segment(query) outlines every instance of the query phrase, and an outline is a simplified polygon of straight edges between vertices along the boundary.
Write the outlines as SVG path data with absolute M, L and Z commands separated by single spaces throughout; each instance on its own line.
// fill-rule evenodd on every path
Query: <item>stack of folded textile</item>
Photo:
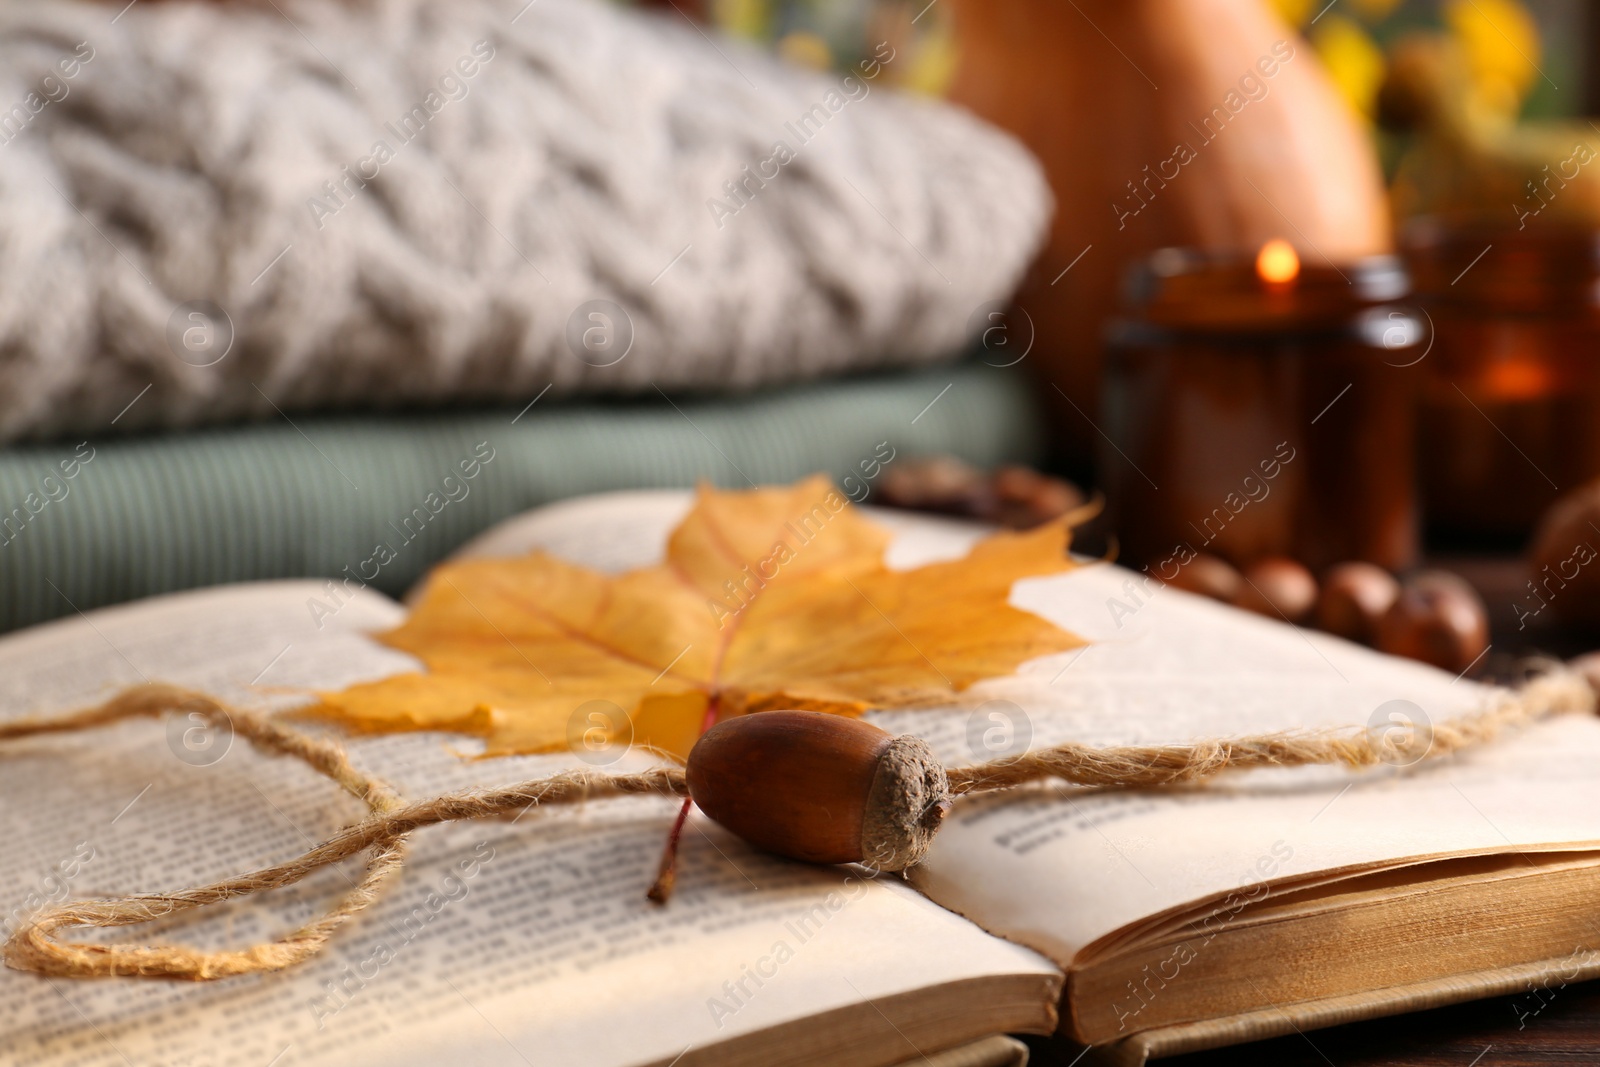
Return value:
M 0 2 L 0 440 L 0 628 L 133 597 L 227 580 L 356 573 L 385 591 L 400 591 L 431 562 L 497 518 L 563 496 L 611 488 L 775 481 L 821 468 L 842 477 L 889 445 L 896 455 L 946 451 L 980 464 L 1037 460 L 1043 439 L 1022 366 L 955 365 L 988 308 L 1010 294 L 1043 238 L 1051 203 L 1037 166 L 1018 144 L 955 108 L 890 92 L 880 77 L 894 50 L 842 76 L 802 71 L 686 22 L 588 0 L 423 0 L 112 4 Z

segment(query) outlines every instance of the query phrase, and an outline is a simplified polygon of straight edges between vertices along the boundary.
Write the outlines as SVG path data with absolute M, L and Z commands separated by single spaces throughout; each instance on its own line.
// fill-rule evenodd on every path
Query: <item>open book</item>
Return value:
M 288 971 L 198 986 L 134 980 L 65 981 L 0 971 L 0 1064 L 84 1067 L 154 1062 L 180 1067 L 437 1064 L 996 1064 L 1021 1062 L 1006 1033 L 1059 1033 L 1123 1062 L 1600 973 L 1591 902 L 1600 880 L 1600 723 L 1569 718 L 1463 757 L 1355 775 L 1323 768 L 1249 774 L 1180 793 L 1121 793 L 1045 787 L 962 801 L 910 880 L 793 863 L 757 853 L 696 814 L 685 836 L 677 894 L 665 909 L 644 900 L 674 803 L 650 796 L 419 832 L 407 867 L 390 894 L 313 961 Z M 1446 720 L 1479 707 L 1494 694 L 1465 680 L 1138 581 L 1126 570 L 1100 565 L 1017 584 L 1011 599 L 1094 642 L 974 687 L 950 708 L 873 714 L 884 729 L 923 735 L 951 765 L 1066 740 L 1119 745 L 1290 729 Z M 0 816 L 9 846 L 0 873 L 0 921 L 8 930 L 42 901 L 181 888 L 298 854 L 362 812 L 312 771 L 176 717 L 7 745 L 0 753 Z M 147 678 L 194 686 L 251 707 L 293 707 L 309 688 L 335 688 L 417 666 L 365 635 L 397 623 L 404 609 L 379 596 L 289 581 L 222 588 L 99 611 L 0 639 L 0 716 L 67 710 Z M 601 570 L 651 563 L 689 502 L 686 493 L 630 493 L 556 504 L 503 524 L 464 551 L 503 555 L 541 547 Z M 429 733 L 347 740 L 353 758 L 412 796 L 541 776 L 574 762 L 566 755 L 472 761 L 474 739 Z M 289 888 L 155 926 L 71 936 L 238 945 L 290 929 L 318 911 L 354 877 L 354 860 Z M 963 523 L 879 513 L 899 533 L 889 559 L 900 567 L 958 555 L 983 531 Z M 647 766 L 645 754 L 628 753 L 616 769 Z

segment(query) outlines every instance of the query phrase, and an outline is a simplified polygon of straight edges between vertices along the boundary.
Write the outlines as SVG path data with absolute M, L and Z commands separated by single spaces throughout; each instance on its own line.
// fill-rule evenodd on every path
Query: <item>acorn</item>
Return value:
M 1465 580 L 1454 574 L 1442 571 L 1421 572 L 1403 585 L 1400 595 L 1378 625 L 1378 646 L 1381 651 L 1422 661 L 1452 672 L 1463 672 L 1474 663 L 1488 647 L 1488 627 L 1487 610 L 1480 596 Z
M 1370 644 L 1376 640 L 1379 622 L 1400 595 L 1400 584 L 1388 571 L 1371 563 L 1357 561 L 1340 564 L 1330 569 L 1324 577 L 1316 611 L 1316 623 L 1322 630 L 1353 641 Z
M 1318 592 L 1316 580 L 1305 567 L 1294 560 L 1282 557 L 1267 557 L 1257 561 L 1243 571 L 1244 584 L 1235 600 L 1236 606 L 1273 618 L 1281 617 L 1298 624 L 1310 613 L 1317 599 Z
M 993 507 L 992 496 L 986 476 L 975 467 L 953 456 L 936 455 L 903 459 L 885 469 L 879 487 L 882 504 L 891 507 L 973 516 Z
M 1591 652 L 1571 660 L 1568 665 L 1573 670 L 1583 677 L 1595 691 L 1600 696 L 1600 652 Z
M 921 861 L 952 804 L 946 772 L 926 743 L 913 735 L 895 736 L 861 720 L 821 712 L 782 710 L 746 714 L 717 723 L 702 735 L 688 756 L 687 781 L 691 798 L 708 817 L 757 848 L 799 860 L 825 864 L 860 863 L 884 871 L 901 871 Z
M 1233 566 L 1218 556 L 1206 553 L 1197 553 L 1185 563 L 1181 564 L 1173 577 L 1162 579 L 1165 583 L 1184 590 L 1225 602 L 1234 602 L 1243 586 L 1243 578 Z
M 994 501 L 993 514 L 984 516 L 1010 528 L 1029 529 L 1064 515 L 1086 503 L 1083 493 L 1073 484 L 1023 466 L 1006 466 L 998 469 L 990 480 Z
M 1558 619 L 1571 625 L 1600 628 L 1600 562 L 1595 561 L 1600 547 L 1600 479 L 1565 494 L 1545 512 L 1534 533 L 1529 551 L 1529 577 L 1526 592 L 1519 594 L 1520 602 L 1537 615 L 1547 602 Z

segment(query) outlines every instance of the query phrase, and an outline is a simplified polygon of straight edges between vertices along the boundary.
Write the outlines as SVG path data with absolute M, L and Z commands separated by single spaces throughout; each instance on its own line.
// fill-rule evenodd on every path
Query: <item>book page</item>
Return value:
M 1103 792 L 1047 787 L 960 801 L 913 880 L 929 896 L 994 932 L 1039 949 L 1065 966 L 1114 945 L 1113 935 L 1174 909 L 1219 898 L 1224 919 L 1282 885 L 1292 888 L 1341 872 L 1432 856 L 1594 847 L 1600 832 L 1600 723 L 1591 718 L 1565 718 L 1452 758 L 1353 773 L 1337 766 L 1258 771 L 1178 792 Z M 1090 562 L 1076 572 L 1017 583 L 1010 600 L 1090 640 L 1086 647 L 1025 664 L 1014 676 L 982 682 L 940 709 L 872 713 L 869 717 L 887 730 L 920 734 L 953 766 L 1068 741 L 1106 746 L 1188 741 L 1276 731 L 1330 728 L 1409 730 L 1477 710 L 1499 692 L 1414 662 L 1388 657 L 1325 634 L 1249 614 L 1150 581 L 1124 568 Z M 959 556 L 986 531 L 972 524 L 868 510 L 897 531 L 889 563 L 902 568 Z M 636 512 L 627 566 L 653 562 L 689 499 L 658 495 L 643 509 L 614 496 L 567 504 L 576 525 L 613 507 Z M 581 542 L 558 549 L 586 563 Z
M 1545 723 L 1490 746 L 1440 760 L 1354 772 L 1336 766 L 1230 774 L 1213 785 L 1162 792 L 1097 792 L 1049 787 L 960 804 L 916 881 L 934 899 L 1069 965 L 1120 930 L 1171 909 L 1218 897 L 1224 920 L 1279 885 L 1292 886 L 1333 872 L 1435 856 L 1591 846 L 1600 839 L 1600 782 L 1591 771 L 1600 752 L 1600 722 L 1568 717 Z M 1399 729 L 1442 723 L 1496 700 L 1498 692 L 1419 664 L 1386 657 L 1338 639 L 1247 614 L 1173 589 L 1155 591 L 1119 631 L 1106 604 L 1129 601 L 1129 571 L 1099 566 L 1018 586 L 1012 600 L 1097 641 L 1085 649 L 1028 665 L 1015 677 L 973 687 L 967 730 L 947 721 L 933 731 L 900 712 L 895 725 L 928 734 L 948 760 L 984 756 L 987 724 L 1009 719 L 1038 746 L 1070 739 L 1101 745 L 1179 742 L 1282 730 Z
M 818 1013 L 949 982 L 999 975 L 1035 975 L 1046 992 L 1060 975 L 1043 957 L 990 936 L 892 879 L 870 880 L 858 871 L 806 866 L 759 855 L 700 818 L 686 831 L 677 895 L 666 909 L 644 900 L 676 804 L 665 798 L 631 798 L 497 821 L 449 824 L 416 833 L 406 868 L 378 904 L 337 934 L 320 957 L 282 972 L 204 984 L 126 979 L 71 981 L 0 969 L 0 1063 L 8 1067 L 266 1067 L 467 1063 L 478 1065 L 704 1063 L 717 1042 Z M 361 806 L 297 761 L 259 756 L 243 741 L 174 716 L 83 733 L 29 739 L 0 747 L 0 822 L 8 842 L 0 889 L 6 932 L 44 901 L 186 888 L 294 856 L 364 814 Z M 402 609 L 381 597 L 293 581 L 204 591 L 94 612 L 0 640 L 0 714 L 12 716 L 77 708 L 146 678 L 197 687 L 250 707 L 285 707 L 305 700 L 305 687 L 336 687 L 416 666 L 365 635 L 396 624 Z M 323 911 L 360 871 L 357 859 L 286 889 L 149 926 L 69 933 L 86 940 L 240 946 L 287 932 Z M 412 797 L 538 777 L 570 764 L 571 756 L 466 761 L 476 743 L 458 736 L 416 734 L 348 740 L 352 757 Z M 896 1043 L 892 1005 L 880 1025 Z M 909 1042 L 894 1056 L 918 1058 Z
M 524 555 L 537 548 L 605 573 L 617 573 L 654 563 L 660 558 L 668 534 L 691 505 L 691 495 L 681 490 L 640 490 L 588 496 L 547 505 L 500 522 L 456 550 L 455 557 Z

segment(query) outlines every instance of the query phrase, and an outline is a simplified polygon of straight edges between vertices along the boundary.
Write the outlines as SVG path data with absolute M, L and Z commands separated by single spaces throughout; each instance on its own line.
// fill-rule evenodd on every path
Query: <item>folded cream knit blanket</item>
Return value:
M 941 358 L 963 345 L 974 309 L 1011 291 L 1043 236 L 1051 204 L 1037 165 L 1016 142 L 953 107 L 890 93 L 881 75 L 899 59 L 885 42 L 846 76 L 806 73 L 695 27 L 677 14 L 647 15 L 592 0 L 268 0 L 244 3 L 12 1 L 0 3 L 0 440 L 55 432 L 181 424 L 326 406 L 380 406 L 577 392 L 731 388 Z

